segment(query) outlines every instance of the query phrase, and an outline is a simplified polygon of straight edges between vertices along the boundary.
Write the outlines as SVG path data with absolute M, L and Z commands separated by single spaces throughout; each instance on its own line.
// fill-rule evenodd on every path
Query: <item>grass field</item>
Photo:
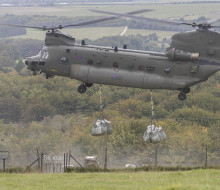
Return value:
M 14 190 L 12 189 L 21 190 L 39 190 L 37 189 L 44 190 L 68 190 L 72 189 L 77 190 L 77 189 L 88 190 L 98 189 L 103 190 L 121 189 L 130 190 L 142 189 L 144 190 L 148 189 L 161 190 L 208 190 L 206 189 L 215 190 L 220 190 L 220 170 L 203 170 L 199 169 L 201 170 L 196 170 L 180 172 L 121 172 L 113 173 L 82 173 L 60 174 L 0 174 L 0 190 Z

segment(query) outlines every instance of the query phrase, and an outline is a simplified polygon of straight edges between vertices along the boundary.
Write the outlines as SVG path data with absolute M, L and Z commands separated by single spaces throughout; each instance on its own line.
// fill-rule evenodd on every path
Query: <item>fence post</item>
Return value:
M 156 144 L 155 153 L 155 168 L 157 171 L 157 152 L 158 148 Z
M 66 154 L 64 152 L 64 173 L 65 173 L 66 161 Z
M 43 161 L 44 157 L 43 159 L 44 154 L 42 152 L 41 154 L 41 173 L 43 173 Z
M 71 156 L 70 158 L 71 152 L 71 150 L 69 150 L 69 155 L 68 162 L 70 166 L 70 162 Z
M 107 147 L 106 145 L 105 151 L 105 155 L 104 166 L 104 170 L 108 169 L 107 168 Z
M 68 167 L 68 153 L 66 153 L 66 171 Z
M 55 166 L 53 162 L 53 173 L 55 173 Z
M 46 169 L 46 173 L 48 173 L 48 163 L 45 164 Z
M 4 173 L 6 169 L 5 164 L 5 160 L 7 159 L 3 158 L 3 171 Z
M 37 152 L 38 164 L 38 168 L 40 168 L 40 156 L 37 148 Z

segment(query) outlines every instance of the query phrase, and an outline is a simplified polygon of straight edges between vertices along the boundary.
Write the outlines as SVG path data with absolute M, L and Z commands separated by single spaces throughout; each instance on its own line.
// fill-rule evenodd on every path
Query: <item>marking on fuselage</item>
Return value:
M 114 73 L 112 76 L 112 79 L 115 79 L 116 77 L 116 75 Z
M 52 69 L 48 71 L 56 72 L 58 71 Z
M 112 77 L 112 79 L 117 80 L 123 80 L 123 77 L 122 76 L 118 76 L 115 74 L 113 74 Z

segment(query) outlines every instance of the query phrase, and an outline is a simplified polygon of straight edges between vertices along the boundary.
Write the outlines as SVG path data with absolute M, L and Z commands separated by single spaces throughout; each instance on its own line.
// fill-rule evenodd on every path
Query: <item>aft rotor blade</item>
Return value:
M 218 21 L 220 19 L 214 18 L 216 19 L 210 19 L 206 21 L 207 23 L 212 24 Z
M 96 10 L 89 10 L 91 11 L 99 13 L 111 15 L 115 16 L 120 17 L 130 18 L 138 20 L 145 20 L 151 22 L 156 22 L 164 24 L 180 25 L 182 24 L 185 25 L 192 25 L 189 23 L 179 22 L 175 21 L 171 21 L 159 19 L 145 17 L 139 16 L 135 16 L 128 14 L 115 13 L 106 11 Z

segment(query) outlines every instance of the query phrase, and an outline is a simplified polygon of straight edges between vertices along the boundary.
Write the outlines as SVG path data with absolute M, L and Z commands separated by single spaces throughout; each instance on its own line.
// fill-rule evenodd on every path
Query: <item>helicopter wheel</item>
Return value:
M 182 92 L 187 94 L 188 93 L 190 92 L 190 88 L 188 87 L 185 88 L 184 89 L 183 87 Z
M 33 76 L 36 76 L 37 75 L 37 71 L 35 70 L 33 70 Z
M 85 86 L 90 88 L 91 87 L 93 86 L 93 83 L 85 83 Z
M 179 100 L 183 101 L 184 100 L 186 99 L 186 93 L 182 92 L 180 92 L 178 96 Z
M 78 88 L 78 92 L 81 94 L 85 93 L 87 89 L 86 90 L 86 85 L 85 84 L 81 84 Z

